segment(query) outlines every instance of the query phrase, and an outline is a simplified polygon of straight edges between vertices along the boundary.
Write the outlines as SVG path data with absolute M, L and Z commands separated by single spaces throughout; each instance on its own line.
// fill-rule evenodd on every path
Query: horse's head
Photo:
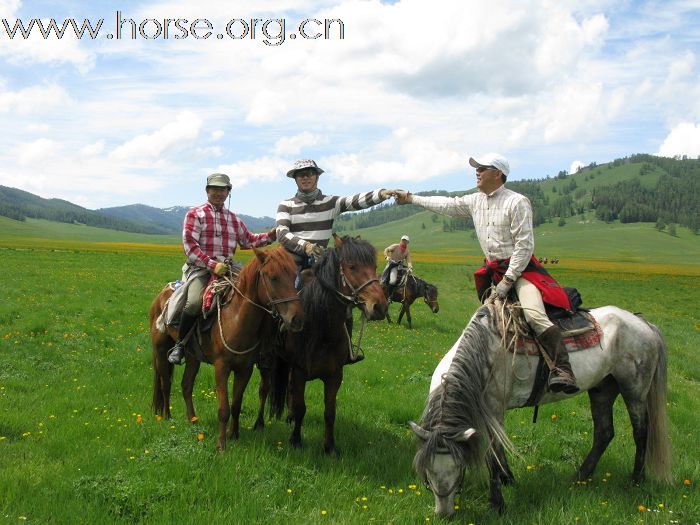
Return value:
M 426 430 L 411 420 L 409 424 L 414 433 L 418 437 L 420 444 L 414 460 L 414 465 L 418 473 L 434 495 L 435 501 L 435 514 L 442 516 L 449 517 L 454 514 L 454 499 L 462 485 L 466 465 L 462 448 L 476 432 L 472 427 L 455 433 L 449 436 L 435 430 L 431 431 Z
M 300 331 L 303 326 L 304 314 L 302 305 L 294 285 L 296 277 L 296 266 L 294 260 L 287 250 L 280 246 L 275 249 L 265 251 L 254 249 L 255 255 L 259 262 L 257 292 L 260 301 L 272 310 L 274 315 L 278 315 L 282 320 L 286 328 L 292 331 Z
M 362 309 L 366 318 L 370 320 L 380 320 L 385 318 L 388 307 L 388 303 L 376 274 L 376 251 L 370 243 L 359 238 L 352 238 L 348 236 L 341 238 L 334 234 L 335 246 L 340 266 L 341 286 L 341 293 L 351 298 L 354 303 Z
M 436 286 L 426 283 L 425 287 L 424 300 L 425 302 L 430 308 L 433 313 L 438 313 L 439 309 L 438 298 L 438 290 Z

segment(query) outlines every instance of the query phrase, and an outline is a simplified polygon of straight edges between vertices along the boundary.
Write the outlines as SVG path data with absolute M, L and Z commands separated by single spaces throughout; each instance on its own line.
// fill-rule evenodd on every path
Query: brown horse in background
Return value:
M 412 319 L 410 311 L 410 307 L 417 298 L 423 297 L 425 302 L 434 314 L 439 311 L 438 296 L 438 291 L 437 287 L 413 275 L 410 269 L 403 283 L 396 286 L 390 299 L 388 296 L 388 287 L 384 287 L 385 296 L 394 302 L 401 302 L 401 308 L 397 322 L 399 325 L 405 313 L 406 315 L 408 328 L 412 330 Z M 388 309 L 386 317 L 388 323 L 392 323 Z
M 211 330 L 201 333 L 200 345 L 206 360 L 215 367 L 216 390 L 218 405 L 219 433 L 216 447 L 223 451 L 226 445 L 226 427 L 230 416 L 232 420 L 228 437 L 236 440 L 239 436 L 239 419 L 244 392 L 259 356 L 259 343 L 265 319 L 270 315 L 280 317 L 286 328 L 293 332 L 300 330 L 303 324 L 303 310 L 294 286 L 296 268 L 293 258 L 283 247 L 263 251 L 254 249 L 255 256 L 244 267 L 235 283 L 228 277 L 233 285 L 219 310 Z M 156 326 L 156 322 L 173 291 L 167 286 L 154 300 L 150 309 L 150 321 L 153 356 L 154 379 L 152 404 L 155 413 L 170 418 L 170 394 L 174 367 L 167 359 L 167 353 L 175 343 L 177 336 L 177 327 L 168 329 L 164 334 Z M 193 354 L 188 343 L 185 368 L 182 380 L 182 390 L 189 421 L 196 420 L 192 397 L 193 386 L 201 363 Z M 227 388 L 229 375 L 232 371 L 234 375 L 231 404 L 229 408 Z
M 336 397 L 343 379 L 343 367 L 348 361 L 351 342 L 345 322 L 354 307 L 359 307 L 364 317 L 370 320 L 381 320 L 386 316 L 387 303 L 376 274 L 376 250 L 369 242 L 357 238 L 345 237 L 341 238 L 335 236 L 335 247 L 327 251 L 314 267 L 316 277 L 303 287 L 300 293 L 304 309 L 304 326 L 301 332 L 287 332 L 282 348 L 277 349 L 273 359 L 270 395 L 272 415 L 279 418 L 288 403 L 288 420 L 294 424 L 290 442 L 296 449 L 302 446 L 301 427 L 306 411 L 304 395 L 306 381 L 321 379 L 324 384 L 324 418 L 325 426 L 324 451 L 328 454 L 339 455 L 339 450 L 335 447 L 334 428 L 336 412 Z M 261 398 L 261 410 L 265 401 Z M 258 422 L 263 419 L 259 413 Z

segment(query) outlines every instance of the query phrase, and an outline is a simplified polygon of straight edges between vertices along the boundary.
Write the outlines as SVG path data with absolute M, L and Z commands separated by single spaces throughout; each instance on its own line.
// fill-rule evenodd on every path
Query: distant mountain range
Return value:
M 22 221 L 28 217 L 66 223 L 74 223 L 135 233 L 160 234 L 164 235 L 181 234 L 182 224 L 185 214 L 189 208 L 178 206 L 162 209 L 140 204 L 91 210 L 60 199 L 46 199 L 22 190 L 0 185 L 0 215 Z M 258 232 L 270 229 L 275 223 L 275 219 L 270 217 L 253 217 L 242 214 L 237 214 L 251 231 Z

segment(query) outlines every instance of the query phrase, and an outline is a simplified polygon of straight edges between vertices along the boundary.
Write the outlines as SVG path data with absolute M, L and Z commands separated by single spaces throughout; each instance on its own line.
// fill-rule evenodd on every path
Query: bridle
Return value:
M 268 300 L 269 309 L 264 306 L 259 304 L 251 299 L 240 290 L 230 275 L 226 275 L 223 280 L 231 286 L 235 293 L 237 293 L 246 301 L 269 314 L 274 319 L 281 319 L 281 315 L 277 306 L 284 303 L 301 300 L 297 294 L 289 297 L 278 299 L 273 299 L 266 281 L 262 272 L 262 270 L 267 261 L 261 264 L 256 273 L 255 282 L 255 288 L 260 281 L 262 281 Z M 221 303 L 217 303 L 217 319 L 221 340 L 225 348 L 230 352 L 237 355 L 246 354 L 256 349 L 260 343 L 260 339 L 251 347 L 245 350 L 241 351 L 236 350 L 228 346 L 224 337 L 221 319 Z
M 267 261 L 265 261 L 258 269 L 256 273 L 255 282 L 256 287 L 261 280 L 268 299 L 267 305 L 269 309 L 264 306 L 259 304 L 248 297 L 238 288 L 233 280 L 227 275 L 225 279 L 242 298 L 254 306 L 264 311 L 273 317 L 273 319 L 277 319 L 282 318 L 277 307 L 277 306 L 284 303 L 301 300 L 299 296 L 296 294 L 292 296 L 278 299 L 274 299 L 271 294 L 266 280 L 263 275 L 262 271 Z
M 339 290 L 335 289 L 335 291 L 341 299 L 348 303 L 351 303 L 357 306 L 364 304 L 359 295 L 363 289 L 375 282 L 379 283 L 379 279 L 376 276 L 369 279 L 363 284 L 356 288 L 352 285 L 343 272 L 342 264 L 341 262 L 339 270 L 341 281 L 341 287 L 344 286 L 350 289 L 351 294 L 349 295 L 344 294 Z
M 440 498 L 445 498 L 449 496 L 454 492 L 458 491 L 461 487 L 463 482 L 465 473 L 463 468 L 460 469 L 460 474 L 454 484 L 450 486 L 446 492 L 441 493 L 436 490 L 432 485 L 427 475 L 425 477 L 425 483 L 427 488 L 436 496 Z M 434 454 L 442 454 L 440 455 L 450 454 L 449 450 L 445 448 L 446 449 L 438 449 Z

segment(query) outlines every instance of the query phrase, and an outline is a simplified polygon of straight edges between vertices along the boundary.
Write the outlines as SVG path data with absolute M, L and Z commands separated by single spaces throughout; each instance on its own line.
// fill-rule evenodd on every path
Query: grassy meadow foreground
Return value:
M 125 243 L 116 237 L 103 244 L 91 233 L 78 240 L 58 231 L 40 241 L 5 235 L 0 241 L 3 268 L 0 324 L 0 522 L 5 523 L 367 523 L 434 523 L 433 498 L 417 478 L 411 464 L 416 444 L 406 422 L 420 418 L 433 369 L 457 337 L 477 305 L 471 274 L 479 263 L 477 253 L 430 251 L 428 241 L 416 242 L 415 272 L 440 289 L 440 312 L 434 316 L 420 301 L 412 306 L 414 330 L 381 321 L 367 325 L 364 337 L 365 361 L 347 368 L 339 397 L 336 437 L 343 457 L 331 460 L 322 454 L 322 385 L 319 381 L 308 384 L 303 450 L 294 450 L 286 442 L 291 428 L 282 421 L 270 421 L 262 433 L 251 432 L 257 408 L 257 374 L 246 391 L 241 438 L 220 455 L 214 447 L 217 420 L 212 367 L 203 366 L 194 393 L 200 421 L 187 422 L 178 384 L 183 370 L 177 369 L 172 401 L 173 420 L 159 420 L 150 411 L 152 373 L 147 318 L 149 303 L 166 281 L 176 279 L 183 259 L 178 246 L 144 238 Z M 658 246 L 649 246 L 650 259 L 618 253 L 606 259 L 572 243 L 569 257 L 550 269 L 561 284 L 577 286 L 589 308 L 610 303 L 642 314 L 665 335 L 669 356 L 668 406 L 674 455 L 674 485 L 669 487 L 650 480 L 637 487 L 629 482 L 634 450 L 629 422 L 621 400 L 615 404 L 616 435 L 591 481 L 573 484 L 572 476 L 590 448 L 592 427 L 586 395 L 542 408 L 534 426 L 530 409 L 512 411 L 507 414 L 507 430 L 522 456 L 510 459 L 517 483 L 504 491 L 508 510 L 502 518 L 488 511 L 485 477 L 468 472 L 455 523 L 692 524 L 700 523 L 700 439 L 697 416 L 700 410 L 700 299 L 700 266 L 672 260 L 662 260 Z M 456 235 L 455 249 L 476 244 Z M 378 237 L 374 246 L 383 249 L 384 238 Z M 698 238 L 680 240 L 692 247 Z M 634 242 L 621 236 L 618 245 Z

